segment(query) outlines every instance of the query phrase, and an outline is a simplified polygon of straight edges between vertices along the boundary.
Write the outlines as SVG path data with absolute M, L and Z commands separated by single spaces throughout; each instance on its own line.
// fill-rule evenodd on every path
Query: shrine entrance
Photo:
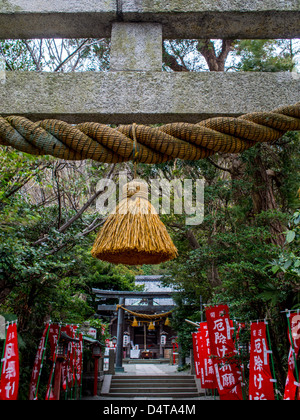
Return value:
M 136 276 L 135 282 L 137 286 L 143 285 L 145 291 L 112 291 L 93 289 L 93 291 L 101 302 L 98 306 L 97 314 L 109 320 L 110 324 L 110 335 L 115 338 L 116 344 L 116 371 L 123 371 L 123 361 L 131 363 L 135 361 L 150 360 L 163 362 L 164 360 L 168 363 L 173 355 L 174 345 L 174 341 L 177 334 L 172 328 L 171 321 L 172 312 L 175 307 L 175 303 L 172 298 L 173 289 L 169 287 L 162 287 L 162 280 L 163 276 Z M 112 298 L 118 299 L 118 303 L 111 305 L 102 302 Z
M 156 330 L 152 331 L 147 330 L 147 326 L 145 323 L 144 325 L 137 327 L 134 328 L 134 343 L 139 346 L 140 349 L 147 350 L 148 347 L 151 351 L 151 349 L 159 344 L 157 331 Z M 145 356 L 143 357 L 141 358 L 145 358 Z

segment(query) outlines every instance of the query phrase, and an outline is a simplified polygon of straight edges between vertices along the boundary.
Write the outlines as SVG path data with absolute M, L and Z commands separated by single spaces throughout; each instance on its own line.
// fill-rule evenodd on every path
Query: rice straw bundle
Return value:
M 92 250 L 92 256 L 101 260 L 117 264 L 135 265 L 150 264 L 158 264 L 173 259 L 178 255 L 177 250 L 172 241 L 164 225 L 161 221 L 156 211 L 152 205 L 148 200 L 148 189 L 146 183 L 134 180 L 123 187 L 123 193 L 121 201 L 114 211 L 108 217 L 105 223 L 99 233 Z

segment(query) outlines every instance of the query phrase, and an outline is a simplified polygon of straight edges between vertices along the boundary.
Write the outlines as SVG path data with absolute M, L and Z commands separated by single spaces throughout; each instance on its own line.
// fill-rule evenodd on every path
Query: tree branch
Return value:
M 164 45 L 163 48 L 163 59 L 164 63 L 174 71 L 181 72 L 187 72 L 189 71 L 187 67 L 177 62 L 176 57 L 168 53 Z
M 213 41 L 209 39 L 205 39 L 203 40 L 199 40 L 197 48 L 200 53 L 202 54 L 206 61 L 210 71 L 216 71 L 223 72 L 225 69 L 225 63 L 227 58 L 233 47 L 234 40 L 222 40 L 222 47 L 221 51 L 219 55 L 217 55 Z
M 41 71 L 40 67 L 40 63 L 37 59 L 33 49 L 32 49 L 27 41 L 28 40 L 22 40 L 26 46 L 26 47 L 30 54 L 36 66 L 36 70 L 39 71 Z
M 57 72 L 71 59 L 89 42 L 89 39 L 85 39 L 80 46 L 75 50 L 64 60 L 58 65 L 54 71 L 55 72 Z
M 76 220 L 78 220 L 81 216 L 91 205 L 103 192 L 104 191 L 97 191 L 81 208 L 76 214 L 63 225 L 60 227 L 59 231 L 60 233 L 64 233 Z M 34 246 L 39 245 L 47 241 L 48 241 L 48 237 L 46 234 L 44 237 L 33 243 Z M 110 170 L 107 176 L 108 179 L 111 179 L 116 165 L 115 163 Z
M 222 170 L 223 171 L 230 172 L 228 173 L 232 174 L 232 170 L 228 168 L 223 167 L 214 162 L 211 158 L 207 157 L 207 160 L 214 166 L 218 169 Z
M 233 46 L 234 40 L 225 39 L 227 40 L 222 40 L 222 49 L 220 53 L 217 58 L 218 66 L 218 71 L 224 71 L 225 69 L 225 63 L 229 54 L 233 49 Z
M 60 251 L 67 246 L 71 244 L 76 244 L 78 239 L 79 239 L 86 236 L 94 231 L 104 224 L 106 219 L 101 220 L 99 223 L 96 222 L 100 220 L 98 217 L 91 223 L 91 225 L 87 227 L 84 231 L 78 234 L 74 237 L 63 243 L 56 248 L 52 250 L 48 253 L 45 255 L 48 256 L 53 255 Z

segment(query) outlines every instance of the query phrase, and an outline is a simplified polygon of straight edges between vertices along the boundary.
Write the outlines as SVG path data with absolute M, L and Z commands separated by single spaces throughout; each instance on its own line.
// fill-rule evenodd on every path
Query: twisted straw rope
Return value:
M 169 316 L 173 311 L 165 312 L 167 313 L 155 314 L 151 315 L 134 312 L 119 304 L 117 304 L 116 308 L 117 312 L 119 309 L 122 309 L 127 312 L 136 317 L 138 317 L 144 319 L 149 319 L 149 320 L 161 318 Z
M 271 112 L 258 112 L 244 115 L 237 118 L 227 117 L 210 118 L 197 124 L 183 123 L 171 123 L 157 128 L 141 125 L 124 125 L 114 128 L 99 123 L 87 122 L 74 126 L 58 120 L 45 120 L 35 123 L 23 117 L 13 116 L 4 118 L 0 117 L 0 144 L 34 155 L 51 155 L 57 158 L 68 160 L 81 160 L 88 159 L 108 163 L 122 162 L 131 160 L 149 164 L 165 162 L 177 158 L 187 160 L 196 160 L 208 157 L 216 153 L 239 153 L 253 146 L 259 142 L 274 143 L 286 132 L 300 130 L 300 102 L 291 106 L 282 107 Z

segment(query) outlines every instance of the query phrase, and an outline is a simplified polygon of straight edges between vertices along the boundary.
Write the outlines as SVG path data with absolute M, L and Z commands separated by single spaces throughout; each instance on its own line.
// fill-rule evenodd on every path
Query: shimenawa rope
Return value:
M 260 142 L 274 143 L 286 132 L 300 130 L 300 102 L 294 105 L 282 107 L 271 112 L 258 112 L 244 115 L 237 118 L 227 117 L 212 118 L 202 121 L 197 124 L 183 123 L 173 123 L 164 125 L 160 127 L 153 127 L 142 125 L 121 125 L 115 129 L 103 124 L 88 122 L 74 126 L 58 120 L 45 120 L 35 123 L 23 117 L 18 116 L 0 117 L 0 144 L 34 155 L 48 155 L 67 160 L 78 160 L 91 159 L 102 162 L 113 163 L 131 161 L 150 164 L 164 162 L 177 158 L 187 160 L 198 160 L 212 155 L 216 153 L 239 153 L 251 147 Z
M 134 312 L 119 304 L 116 307 L 117 311 L 120 309 L 122 309 L 127 312 L 136 317 L 142 318 L 143 319 L 147 319 L 151 320 L 156 319 L 167 317 L 174 311 L 170 311 L 165 313 L 149 315 L 147 314 L 142 314 L 135 312 Z

